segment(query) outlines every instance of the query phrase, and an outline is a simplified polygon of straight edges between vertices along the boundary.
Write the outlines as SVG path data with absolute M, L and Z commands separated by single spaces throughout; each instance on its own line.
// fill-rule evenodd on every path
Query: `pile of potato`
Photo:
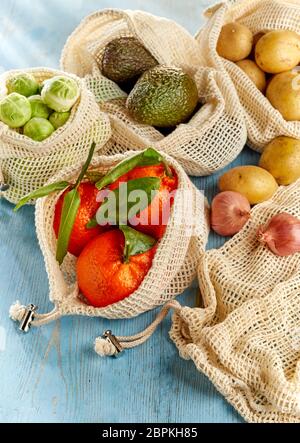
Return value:
M 249 77 L 263 94 L 264 93 L 274 108 L 280 112 L 285 120 L 290 121 L 300 121 L 300 65 L 297 70 L 300 60 L 300 35 L 295 32 L 287 30 L 277 30 L 264 33 L 259 33 L 253 36 L 252 32 L 245 26 L 234 21 L 223 26 L 218 40 L 217 51 L 220 56 L 237 64 Z

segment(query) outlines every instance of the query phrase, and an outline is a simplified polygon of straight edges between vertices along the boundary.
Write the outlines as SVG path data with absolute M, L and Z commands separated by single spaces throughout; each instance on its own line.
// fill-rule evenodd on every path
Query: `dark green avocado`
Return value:
M 105 48 L 102 59 L 102 65 L 101 70 L 103 75 L 116 83 L 121 84 L 136 79 L 147 70 L 157 65 L 158 63 L 148 50 L 134 37 L 121 37 L 111 41 Z
M 142 75 L 129 95 L 127 101 L 127 107 L 130 113 L 138 122 L 162 128 L 175 126 L 188 120 L 197 106 L 198 100 L 198 92 L 196 84 L 193 78 L 181 69 L 174 67 L 158 66 L 149 70 Z

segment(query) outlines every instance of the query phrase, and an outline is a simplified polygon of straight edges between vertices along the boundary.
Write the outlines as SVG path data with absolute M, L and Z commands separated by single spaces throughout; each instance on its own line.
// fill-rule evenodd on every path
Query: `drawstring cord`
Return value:
M 177 301 L 173 300 L 165 304 L 153 322 L 144 330 L 135 335 L 131 336 L 120 336 L 116 337 L 112 335 L 111 331 L 105 331 L 104 336 L 96 338 L 94 346 L 95 352 L 102 357 L 109 356 L 118 356 L 123 350 L 127 349 L 131 349 L 140 345 L 147 341 L 152 335 L 155 331 L 159 325 L 166 317 L 171 309 L 178 313 L 181 309 L 181 305 Z
M 42 326 L 55 320 L 61 317 L 60 312 L 55 307 L 50 313 L 44 314 L 40 314 L 36 313 L 37 306 L 31 304 L 27 306 L 22 305 L 18 300 L 9 308 L 9 315 L 12 320 L 20 323 L 19 329 L 24 332 L 28 332 L 31 326 L 38 327 Z
M 147 341 L 152 335 L 160 324 L 166 317 L 172 308 L 178 314 L 182 308 L 179 302 L 173 300 L 166 303 L 158 314 L 153 322 L 145 329 L 137 334 L 130 336 L 114 336 L 110 330 L 106 331 L 102 337 L 98 337 L 95 339 L 94 346 L 95 352 L 102 357 L 111 356 L 118 356 L 124 349 L 131 349 L 140 345 Z M 19 329 L 24 332 L 28 332 L 31 326 L 35 327 L 39 327 L 49 323 L 61 317 L 61 312 L 55 307 L 50 313 L 44 314 L 38 314 L 36 311 L 38 307 L 32 304 L 26 306 L 22 305 L 18 300 L 10 307 L 9 314 L 10 318 L 20 324 Z M 188 335 L 188 331 L 184 331 L 184 335 Z

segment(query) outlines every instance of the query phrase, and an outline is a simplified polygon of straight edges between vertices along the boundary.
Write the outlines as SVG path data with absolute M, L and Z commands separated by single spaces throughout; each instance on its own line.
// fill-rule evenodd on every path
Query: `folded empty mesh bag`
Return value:
M 170 335 L 179 350 L 181 357 L 193 360 L 198 370 L 206 374 L 216 387 L 248 422 L 300 422 L 300 253 L 287 257 L 276 256 L 255 238 L 259 226 L 268 222 L 276 213 L 287 212 L 300 218 L 300 181 L 288 187 L 281 187 L 271 200 L 256 206 L 252 211 L 250 220 L 241 231 L 218 250 L 210 250 L 201 257 L 198 272 L 199 284 L 203 302 L 203 308 L 177 307 Z
M 112 319 L 133 317 L 162 304 L 180 294 L 190 285 L 195 277 L 200 255 L 204 252 L 208 234 L 208 227 L 206 213 L 207 205 L 203 194 L 196 189 L 180 165 L 169 156 L 164 156 L 177 173 L 179 182 L 166 232 L 159 244 L 152 266 L 139 288 L 132 294 L 123 300 L 103 308 L 95 308 L 86 304 L 82 299 L 78 289 L 75 266 L 76 258 L 68 253 L 61 267 L 56 260 L 56 240 L 53 228 L 53 222 L 55 206 L 60 194 L 56 193 L 38 200 L 36 206 L 36 225 L 39 242 L 44 258 L 49 280 L 50 292 L 49 296 L 55 307 L 52 313 L 43 315 L 36 314 L 32 326 L 39 326 L 61 316 L 68 315 L 75 315 L 98 316 Z M 123 160 L 132 156 L 132 151 L 125 154 L 108 157 L 104 156 L 94 157 L 91 166 L 104 174 Z M 72 181 L 77 177 L 82 165 L 66 169 L 60 173 L 51 181 L 55 182 L 63 180 Z M 25 307 L 18 303 L 11 308 L 11 317 L 15 320 L 20 320 L 24 317 Z
M 111 131 L 109 119 L 99 108 L 92 93 L 88 89 L 84 81 L 75 75 L 55 70 L 43 68 L 8 71 L 0 76 L 0 96 L 7 95 L 6 83 L 9 78 L 19 72 L 26 72 L 32 74 L 39 83 L 56 75 L 65 75 L 75 80 L 80 89 L 80 97 L 72 109 L 70 117 L 66 124 L 58 129 L 49 137 L 41 142 L 35 141 L 0 122 L 0 182 L 9 185 L 9 189 L 0 194 L 11 202 L 16 203 L 25 195 L 41 187 L 62 168 L 76 164 L 86 159 L 92 143 L 96 142 L 96 153 L 105 152 L 107 143 L 111 135 Z
M 238 22 L 248 27 L 254 35 L 258 33 L 276 30 L 291 30 L 300 34 L 300 4 L 298 0 L 234 0 L 220 3 L 206 11 L 207 23 L 196 37 L 207 64 L 229 77 L 233 83 L 239 97 L 240 103 L 245 116 L 248 134 L 248 144 L 260 153 L 266 145 L 276 137 L 284 135 L 300 139 L 300 121 L 286 121 L 277 109 L 273 107 L 269 101 L 256 87 L 246 74 L 234 63 L 221 57 L 217 54 L 216 47 L 222 26 L 230 22 Z
M 63 69 L 83 77 L 99 103 L 101 109 L 109 114 L 113 131 L 113 143 L 110 152 L 115 153 L 152 146 L 156 149 L 171 155 L 180 162 L 187 173 L 193 175 L 207 175 L 227 165 L 240 153 L 246 141 L 246 129 L 243 115 L 239 108 L 238 98 L 230 79 L 213 69 L 207 68 L 199 45 L 189 33 L 173 21 L 139 11 L 104 10 L 91 15 L 84 20 L 68 39 L 64 48 L 61 59 L 61 65 Z M 203 105 L 188 122 L 177 126 L 169 135 L 165 136 L 154 127 L 137 123 L 130 115 L 126 108 L 126 95 L 117 84 L 104 77 L 101 73 L 102 55 L 107 44 L 118 37 L 136 37 L 161 65 L 180 67 L 194 77 L 199 91 L 199 100 Z

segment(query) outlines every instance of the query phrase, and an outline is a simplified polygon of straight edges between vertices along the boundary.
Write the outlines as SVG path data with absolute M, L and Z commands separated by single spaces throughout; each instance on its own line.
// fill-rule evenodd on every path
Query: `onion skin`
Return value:
M 211 206 L 211 227 L 216 233 L 222 236 L 232 236 L 241 230 L 250 217 L 250 205 L 246 197 L 237 192 L 229 191 L 225 191 L 218 194 L 213 200 Z
M 260 226 L 257 232 L 257 237 L 260 242 L 267 245 L 270 250 L 276 255 L 281 256 L 290 256 L 300 251 L 300 220 L 297 218 L 287 213 L 280 213 L 271 218 L 268 224 Z

